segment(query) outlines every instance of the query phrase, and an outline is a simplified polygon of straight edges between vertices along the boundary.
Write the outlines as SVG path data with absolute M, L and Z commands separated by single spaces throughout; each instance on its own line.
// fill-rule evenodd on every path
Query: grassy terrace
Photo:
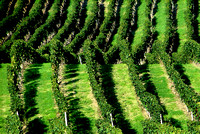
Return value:
M 129 4 L 128 1 L 123 1 L 123 2 L 120 8 L 120 17 L 121 18 L 121 15 L 122 17 L 125 13 L 126 15 L 127 9 L 129 5 L 126 4 Z M 117 32 L 114 36 L 112 42 L 111 41 L 112 46 L 117 45 L 119 42 L 118 43 L 119 39 L 119 33 L 117 30 Z M 118 28 L 120 27 L 120 21 L 119 23 L 119 27 Z M 120 20 L 121 20 L 121 19 L 120 19 Z
M 189 117 L 185 114 L 185 110 L 182 105 L 178 99 L 174 94 L 170 88 L 170 83 L 168 79 L 167 80 L 167 75 L 164 71 L 164 67 L 163 66 L 162 68 L 160 64 L 150 64 L 146 69 L 149 82 L 147 82 L 147 89 L 153 90 L 152 89 L 157 93 L 164 108 L 166 112 L 164 116 L 164 118 L 168 119 L 172 119 L 174 122 L 173 124 L 178 127 L 180 127 L 186 130 L 187 130 L 187 120 L 189 120 Z M 166 21 L 166 17 L 167 17 L 165 12 L 166 4 L 165 6 L 166 1 L 160 1 L 157 6 L 158 6 L 158 9 L 155 15 L 156 19 L 156 26 L 155 24 L 156 31 L 158 35 L 157 40 L 163 41 L 165 34 Z M 180 4 L 180 0 L 179 0 L 178 7 L 178 16 L 177 14 L 178 21 L 179 33 L 182 45 L 183 43 L 183 38 L 184 40 L 187 34 L 186 31 L 186 26 L 184 18 L 183 13 L 186 8 L 186 3 L 182 1 L 185 4 Z
M 179 42 L 180 44 L 178 48 L 178 52 L 179 51 L 183 48 L 182 47 L 187 39 L 187 29 L 185 19 L 185 13 L 187 9 L 186 0 L 178 0 L 177 4 L 178 4 L 177 18 L 177 22 L 178 28 L 177 26 L 178 30 L 177 31 L 179 35 L 180 42 Z
M 77 125 L 73 129 L 77 132 L 89 132 L 96 133 L 97 129 L 95 125 L 95 120 L 97 120 L 100 116 L 97 103 L 94 97 L 93 98 L 92 90 L 89 83 L 87 71 L 85 65 L 78 65 L 72 64 L 74 65 L 66 65 L 64 77 L 64 86 L 65 94 L 70 98 L 69 101 L 72 105 L 69 109 L 70 114 L 69 117 L 70 122 L 72 122 L 72 125 Z M 133 130 L 139 132 L 137 133 L 142 133 L 142 124 L 140 123 L 144 118 L 140 108 L 137 101 L 136 94 L 133 87 L 130 78 L 129 80 L 128 70 L 127 66 L 123 64 L 119 64 L 114 66 L 110 65 L 103 66 L 103 84 L 105 91 L 105 96 L 107 96 L 108 102 L 112 104 L 113 107 L 117 109 L 116 115 L 115 119 L 123 120 L 125 125 L 129 126 L 128 130 Z M 78 125 L 74 123 L 80 122 Z M 120 119 L 123 117 L 125 119 Z M 116 123 L 115 125 L 120 125 Z
M 200 38 L 200 13 L 199 11 L 197 19 L 198 21 L 198 32 Z M 200 1 L 198 1 L 199 5 L 198 4 L 199 10 L 200 12 Z
M 185 76 L 186 74 L 186 79 L 187 81 L 196 92 L 200 94 L 200 89 L 199 85 L 200 81 L 200 67 L 195 66 L 194 64 L 185 64 L 183 65 L 184 69 L 183 67 L 184 73 Z
M 34 64 L 29 67 L 25 72 L 25 78 L 24 85 L 26 90 L 25 91 L 24 96 L 26 105 L 25 106 L 26 112 L 27 110 L 26 117 L 28 118 L 29 122 L 30 131 L 35 133 L 40 132 L 45 132 L 47 128 L 48 124 L 48 119 L 52 119 L 52 118 L 56 117 L 56 108 L 55 108 L 53 96 L 51 88 L 51 64 L 49 63 L 46 63 L 42 64 Z
M 102 116 L 99 110 L 98 105 L 92 93 L 87 72 L 86 65 L 71 64 L 64 67 L 64 84 L 62 85 L 62 89 L 68 97 L 69 104 L 69 121 L 72 126 L 73 131 L 79 133 L 97 133 L 97 129 L 95 125 L 96 120 Z M 118 64 L 114 65 L 108 65 L 102 66 L 103 80 L 102 78 L 103 84 L 108 101 L 116 109 L 115 118 L 115 126 L 121 125 L 128 126 L 128 129 L 141 133 L 143 128 L 141 122 L 145 117 L 138 103 L 138 99 L 128 75 L 128 67 L 124 64 Z M 48 120 L 55 117 L 57 111 L 55 107 L 51 87 L 51 63 L 45 63 L 43 64 L 32 64 L 25 72 L 25 78 L 24 83 L 25 91 L 24 96 L 26 104 L 25 108 L 26 110 L 26 116 L 29 121 L 29 127 L 31 132 L 46 132 L 48 128 Z M 146 84 L 147 88 L 155 89 L 166 111 L 164 118 L 173 120 L 175 126 L 187 130 L 186 121 L 191 119 L 185 113 L 183 106 L 179 102 L 178 98 L 172 93 L 171 86 L 163 67 L 159 64 L 153 64 L 146 66 L 146 70 L 143 70 L 143 77 L 149 78 Z M 0 108 L 1 112 L 0 117 L 0 133 L 4 133 L 3 127 L 5 122 L 5 117 L 10 114 L 9 111 L 9 93 L 7 89 L 7 64 L 0 64 L 0 83 L 1 87 L 0 98 Z M 192 64 L 186 64 L 181 66 L 184 73 L 187 76 L 192 87 L 200 94 L 200 89 L 198 85 L 200 81 L 200 68 Z
M 146 18 L 144 13 L 145 7 L 146 5 L 145 0 L 141 0 L 140 2 L 140 6 L 138 8 L 138 15 L 137 13 L 138 18 L 137 23 L 137 27 L 136 31 L 133 31 L 134 38 L 133 40 L 132 47 L 134 50 L 134 46 L 140 43 L 141 43 L 141 38 L 143 34 L 144 29 L 145 25 L 144 27 L 144 22 Z
M 115 91 L 114 91 L 117 97 L 117 99 L 123 111 L 123 115 L 125 118 L 129 123 L 132 129 L 133 129 L 138 133 L 142 133 L 142 126 L 141 121 L 145 119 L 144 118 L 140 108 L 137 101 L 137 97 L 133 86 L 129 76 L 127 65 L 123 64 L 116 64 L 118 65 L 113 65 L 112 70 L 112 75 L 115 86 L 113 87 Z
M 95 125 L 95 120 L 97 120 L 100 116 L 98 105 L 92 93 L 92 89 L 89 82 L 89 77 L 87 73 L 86 65 L 72 64 L 71 65 L 67 65 L 65 66 L 64 77 L 64 87 L 65 94 L 69 99 L 69 103 L 70 105 L 68 109 L 69 115 L 69 121 L 72 125 L 72 128 L 73 132 L 78 133 L 97 133 L 97 129 Z
M 10 98 L 9 93 L 7 87 L 7 64 L 0 64 L 0 132 L 1 134 L 6 131 L 2 128 L 5 126 L 5 118 L 10 114 L 9 110 L 10 104 Z
M 173 119 L 175 123 L 174 124 L 178 126 L 176 127 L 181 127 L 186 130 L 187 130 L 187 121 L 189 120 L 187 116 L 184 113 L 182 109 L 183 109 L 181 104 L 179 102 L 178 104 L 178 99 L 176 97 L 172 92 L 172 90 L 168 87 L 170 86 L 169 82 L 167 78 L 167 74 L 164 73 L 164 67 L 160 67 L 162 66 L 159 64 L 152 64 L 148 66 L 149 71 L 150 75 L 150 81 L 152 81 L 152 85 L 155 85 L 150 87 L 153 88 L 155 88 L 157 93 L 160 98 L 161 103 L 162 103 L 165 108 L 167 113 L 163 116 L 169 119 Z M 148 84 L 151 85 L 151 83 Z
M 161 0 L 157 5 L 158 10 L 157 11 L 155 15 L 156 20 L 156 24 L 155 29 L 157 31 L 158 37 L 157 35 L 157 40 L 163 41 L 164 39 L 165 34 L 166 22 L 166 17 L 167 17 L 165 12 L 166 4 L 165 5 L 166 1 L 163 1 Z

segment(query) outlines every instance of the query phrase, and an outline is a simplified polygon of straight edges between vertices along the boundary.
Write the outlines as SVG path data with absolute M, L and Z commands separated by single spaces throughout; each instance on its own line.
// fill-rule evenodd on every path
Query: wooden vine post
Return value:
M 79 60 L 81 65 L 82 65 L 82 61 L 80 56 L 79 55 Z
M 110 113 L 110 115 L 112 127 L 114 127 L 112 115 L 112 113 Z
M 193 122 L 194 120 L 194 119 L 192 111 L 191 112 L 191 118 Z
M 68 126 L 67 117 L 66 111 L 65 113 L 64 111 L 65 119 L 65 125 Z
M 161 113 L 160 116 L 160 123 L 163 124 L 162 115 Z

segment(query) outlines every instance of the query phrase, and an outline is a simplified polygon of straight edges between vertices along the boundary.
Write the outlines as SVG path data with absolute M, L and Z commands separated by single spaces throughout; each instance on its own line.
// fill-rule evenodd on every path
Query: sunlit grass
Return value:
M 85 118 L 89 119 L 89 122 L 91 130 L 93 133 L 97 133 L 97 129 L 95 125 L 95 121 L 99 118 L 99 110 L 98 105 L 92 93 L 92 89 L 90 85 L 89 78 L 89 77 L 87 73 L 86 65 L 79 65 L 72 64 L 70 65 L 66 65 L 64 73 L 64 78 L 65 76 L 64 83 L 65 83 L 64 90 L 66 93 L 67 94 L 73 93 L 71 101 L 76 100 L 77 98 L 77 103 L 74 104 L 74 107 L 76 107 L 76 109 L 70 109 L 69 112 L 72 113 L 79 113 L 80 118 Z M 70 118 L 74 118 L 72 117 L 70 116 Z
M 51 80 L 52 71 L 51 70 L 51 64 L 49 63 L 46 63 L 42 64 L 34 64 L 30 66 L 27 70 L 38 70 L 36 71 L 32 71 L 28 73 L 32 73 L 34 74 L 29 74 L 30 77 L 35 75 L 38 77 L 36 78 L 31 78 L 26 84 L 26 81 L 24 85 L 26 90 L 28 91 L 30 89 L 28 89 L 32 83 L 34 83 L 36 87 L 34 87 L 36 91 L 36 96 L 33 96 L 35 100 L 36 105 L 34 106 L 36 107 L 38 112 L 34 116 L 29 119 L 29 121 L 33 120 L 36 118 L 42 118 L 46 125 L 48 125 L 48 120 L 56 117 L 56 113 L 57 111 L 55 107 L 54 99 L 52 91 Z M 29 71 L 25 71 L 25 77 L 28 72 Z
M 196 67 L 192 64 L 183 64 L 184 70 L 185 70 L 184 74 L 189 78 L 191 85 L 192 89 L 193 87 L 195 91 L 200 94 L 200 85 L 199 87 L 200 79 L 200 68 Z
M 9 64 L 0 64 L 0 133 L 2 133 L 0 134 L 5 133 L 4 126 L 5 128 L 5 119 L 10 113 L 9 108 L 10 110 L 10 97 L 8 89 L 7 76 L 7 65 Z
M 140 43 L 141 43 L 141 37 L 143 36 L 144 26 L 145 28 L 144 24 L 146 17 L 144 13 L 146 12 L 144 11 L 146 6 L 145 0 L 141 0 L 140 2 L 141 2 L 140 6 L 138 7 L 138 11 L 137 11 L 138 13 L 137 28 L 135 32 L 133 42 L 132 44 L 132 48 L 134 48 L 134 46 Z
M 157 38 L 158 40 L 162 41 L 164 40 L 166 25 L 166 17 L 167 17 L 165 12 L 166 8 L 166 3 L 165 5 L 166 1 L 165 0 L 161 0 L 157 5 L 157 9 L 158 7 L 156 14 L 155 13 L 156 24 L 155 29 L 158 35 Z
M 162 104 L 163 104 L 166 109 L 168 114 L 164 115 L 169 119 L 169 118 L 173 118 L 177 120 L 181 123 L 181 127 L 186 130 L 187 130 L 187 121 L 189 120 L 187 116 L 184 113 L 179 107 L 177 102 L 178 102 L 177 98 L 176 97 L 169 88 L 169 81 L 167 79 L 166 75 L 163 70 L 164 68 L 159 64 L 151 64 L 150 66 L 149 64 L 150 79 L 153 83 L 155 87 Z
M 177 5 L 178 3 L 177 18 L 177 26 L 178 24 L 177 29 L 178 29 L 177 31 L 179 35 L 180 40 L 180 44 L 178 50 L 178 51 L 182 49 L 182 47 L 187 39 L 187 28 L 185 20 L 185 13 L 187 9 L 186 0 L 178 0 Z
M 200 13 L 199 11 L 197 19 L 198 21 L 198 33 L 199 35 L 198 36 L 200 37 Z M 200 11 L 200 1 L 198 1 L 199 5 L 198 6 Z
M 51 78 L 52 73 L 51 70 L 51 64 L 49 63 L 44 63 L 43 65 L 42 63 L 41 70 L 40 68 L 39 72 L 41 76 L 38 80 L 38 96 L 36 97 L 38 105 L 40 115 L 44 117 L 44 119 L 48 119 L 53 118 L 56 116 L 56 111 L 54 102 L 53 98 L 54 99 L 52 91 Z
M 128 67 L 124 64 L 117 64 L 113 66 L 113 71 L 112 73 L 115 86 L 114 88 L 116 93 L 117 98 L 122 108 L 124 115 L 125 119 L 130 123 L 131 127 L 139 133 L 142 133 L 143 129 L 141 122 L 144 118 L 140 108 L 137 101 L 137 96 L 135 92 L 134 86 L 133 86 L 129 76 L 128 69 Z

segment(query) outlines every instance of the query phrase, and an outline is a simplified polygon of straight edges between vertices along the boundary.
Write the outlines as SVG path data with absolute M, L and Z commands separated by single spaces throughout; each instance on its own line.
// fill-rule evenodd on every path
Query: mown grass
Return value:
M 188 78 L 190 82 L 191 87 L 194 88 L 195 91 L 200 94 L 200 89 L 199 85 L 200 81 L 200 68 L 199 68 L 192 64 L 183 64 L 184 69 L 184 73 Z
M 198 35 L 200 38 L 200 13 L 199 11 L 197 19 L 198 23 Z M 200 1 L 198 1 L 199 5 L 198 4 L 199 10 L 200 12 Z
M 132 44 L 132 48 L 134 48 L 134 46 L 140 43 L 141 43 L 141 39 L 143 35 L 143 32 L 145 27 L 144 23 L 146 18 L 145 14 L 145 10 L 144 12 L 146 4 L 145 0 L 141 0 L 140 3 L 141 3 L 139 7 L 138 8 L 138 15 L 137 13 L 138 18 L 137 23 L 137 27 L 136 31 L 133 32 L 134 38 Z
M 10 110 L 10 97 L 8 89 L 7 76 L 7 65 L 9 64 L 0 64 L 0 132 L 1 134 L 5 133 L 4 126 L 5 128 L 5 119 L 10 113 L 9 108 Z
M 134 88 L 130 79 L 128 71 L 128 67 L 124 64 L 115 64 L 117 65 L 113 65 L 112 76 L 113 74 L 113 80 L 115 85 L 114 87 L 117 98 L 118 101 L 123 111 L 123 115 L 125 118 L 129 123 L 132 129 L 136 130 L 138 134 L 143 132 L 143 128 L 141 122 L 144 118 L 141 109 L 138 104 L 137 100 L 137 96 L 135 92 Z
M 34 64 L 29 67 L 31 68 L 26 69 L 25 74 L 25 85 L 24 83 L 25 91 L 24 95 L 25 101 L 26 117 L 28 118 L 29 122 L 29 126 L 28 126 L 31 132 L 36 132 L 34 133 L 41 132 L 46 132 L 48 128 L 48 120 L 56 117 L 56 113 L 57 111 L 55 107 L 54 100 L 51 88 L 51 64 L 49 63 L 45 63 L 43 64 Z
M 41 76 L 39 80 L 38 78 L 38 97 L 37 95 L 36 99 L 38 103 L 38 106 L 40 115 L 46 119 L 54 118 L 56 113 L 56 111 L 54 103 L 52 90 L 51 80 L 52 71 L 51 70 L 51 64 L 49 63 L 43 63 L 39 72 Z
M 177 31 L 179 35 L 180 42 L 179 42 L 180 44 L 178 48 L 178 52 L 179 51 L 183 48 L 182 47 L 187 40 L 188 36 L 187 38 L 187 28 L 185 20 L 185 13 L 187 9 L 186 0 L 178 0 L 177 5 L 178 3 L 177 18 L 177 26 L 178 24 L 177 29 L 178 29 Z
M 189 120 L 188 118 L 180 108 L 178 103 L 177 103 L 178 101 L 176 97 L 169 88 L 169 84 L 167 79 L 167 75 L 165 74 L 163 70 L 164 68 L 159 64 L 150 64 L 152 65 L 148 65 L 148 67 L 151 79 L 150 77 L 150 79 L 154 85 L 158 94 L 158 95 L 160 98 L 161 103 L 163 104 L 165 108 L 167 113 L 164 116 L 165 118 L 173 120 L 175 126 L 180 127 L 181 127 L 185 130 L 187 130 L 187 121 Z
M 121 16 L 125 15 L 127 12 L 127 8 L 130 8 L 127 6 L 131 6 L 128 4 L 131 4 L 127 1 L 123 1 L 123 2 L 120 8 L 119 15 L 120 13 L 120 19 L 121 17 Z M 117 45 L 119 42 L 119 35 L 120 37 L 118 30 L 117 32 L 113 37 L 112 43 L 111 41 L 112 46 Z M 120 26 L 120 24 L 122 20 L 120 20 L 119 25 L 118 29 Z M 124 23 L 126 23 L 125 21 Z
M 165 0 L 161 0 L 157 5 L 157 11 L 155 15 L 156 23 L 155 29 L 157 33 L 155 33 L 159 36 L 157 36 L 157 40 L 162 41 L 164 41 L 165 34 L 166 24 L 166 19 L 167 17 L 165 12 L 166 8 L 166 3 L 165 5 L 166 1 Z
M 64 73 L 64 86 L 65 96 L 66 94 L 70 105 L 68 109 L 69 115 L 69 121 L 72 125 L 72 131 L 76 133 L 97 133 L 97 129 L 95 125 L 95 122 L 100 116 L 98 105 L 92 93 L 92 89 L 90 85 L 89 78 L 88 74 L 87 73 L 86 65 L 70 64 L 71 65 L 66 65 Z

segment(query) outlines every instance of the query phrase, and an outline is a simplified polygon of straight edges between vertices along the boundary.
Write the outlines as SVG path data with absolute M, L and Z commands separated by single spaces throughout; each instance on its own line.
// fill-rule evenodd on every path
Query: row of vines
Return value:
M 157 36 L 155 15 L 157 11 L 157 6 L 160 0 L 33 0 L 0 0 L 0 10 L 1 14 L 0 19 L 0 63 L 11 63 L 8 67 L 8 88 L 10 95 L 11 102 L 10 109 L 12 114 L 6 118 L 6 129 L 7 133 L 29 133 L 29 122 L 25 106 L 26 104 L 24 96 L 23 77 L 25 68 L 35 63 L 39 63 L 50 62 L 52 71 L 51 82 L 55 105 L 58 111 L 56 118 L 49 119 L 48 133 L 75 133 L 78 131 L 73 128 L 78 124 L 71 122 L 69 118 L 70 108 L 69 97 L 61 90 L 60 73 L 60 68 L 65 64 L 86 64 L 88 74 L 92 93 L 98 104 L 100 117 L 95 123 L 98 133 L 129 133 L 130 130 L 121 125 L 117 118 L 117 113 L 114 107 L 108 102 L 103 85 L 102 64 L 122 63 L 127 64 L 130 78 L 134 87 L 133 92 L 136 92 L 141 109 L 144 109 L 148 116 L 142 123 L 144 133 L 199 133 L 200 131 L 198 127 L 200 119 L 200 97 L 182 78 L 180 73 L 176 69 L 174 65 L 194 62 L 198 64 L 200 57 L 200 49 L 198 28 L 199 26 L 197 18 L 199 14 L 198 0 L 183 0 L 186 7 L 184 17 L 184 21 L 186 25 L 187 38 L 182 45 L 179 38 L 177 22 L 177 12 L 179 9 L 180 0 L 165 0 L 165 18 L 164 37 L 161 41 Z M 165 111 L 158 95 L 148 90 L 141 77 L 139 69 L 141 64 L 159 63 L 164 65 L 167 73 L 182 101 L 194 117 L 187 125 L 188 129 L 184 130 L 176 126 L 166 118 L 163 117 Z M 139 17 L 143 17 L 139 22 Z

